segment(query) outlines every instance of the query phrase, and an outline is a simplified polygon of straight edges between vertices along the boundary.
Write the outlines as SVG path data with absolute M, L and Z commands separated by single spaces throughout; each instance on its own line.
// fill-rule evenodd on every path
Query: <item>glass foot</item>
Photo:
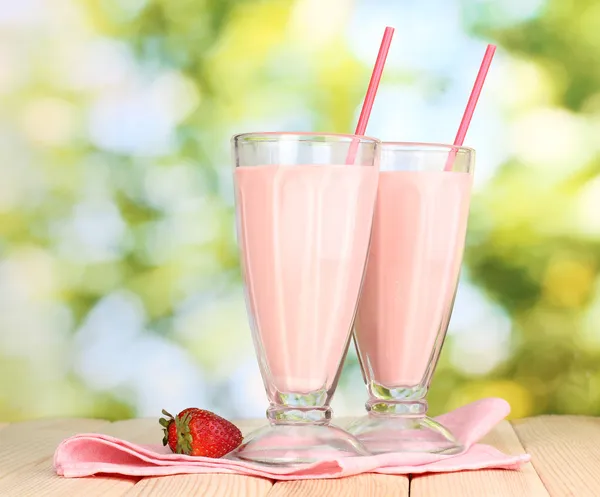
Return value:
M 368 451 L 375 454 L 398 452 L 412 452 L 446 454 L 455 454 L 461 452 L 464 448 L 446 427 L 429 417 L 423 415 L 413 416 L 391 415 L 369 413 L 369 414 L 360 418 L 349 426 L 348 431 L 358 439 Z
M 370 455 L 356 438 L 340 428 L 328 425 L 288 424 L 271 424 L 253 432 L 245 438 L 241 446 L 226 457 L 235 458 L 247 461 L 277 465 L 306 464 L 335 458 L 361 456 Z

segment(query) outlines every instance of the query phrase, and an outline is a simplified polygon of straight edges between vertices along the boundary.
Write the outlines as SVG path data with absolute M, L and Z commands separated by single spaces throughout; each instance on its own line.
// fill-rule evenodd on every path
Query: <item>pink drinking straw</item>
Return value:
M 366 129 L 385 64 L 393 36 L 394 32 L 394 28 L 387 26 L 384 32 L 378 55 L 374 66 L 366 95 L 363 104 L 360 116 L 356 127 L 355 134 L 361 136 L 365 134 Z M 356 139 L 352 141 L 347 158 L 347 164 L 351 164 L 354 162 L 359 143 Z
M 480 95 L 496 49 L 495 45 L 489 44 L 486 50 L 477 76 L 464 113 L 453 144 L 456 146 L 462 146 L 467 132 Z M 444 170 L 449 172 L 452 168 L 457 151 L 454 147 L 448 157 Z

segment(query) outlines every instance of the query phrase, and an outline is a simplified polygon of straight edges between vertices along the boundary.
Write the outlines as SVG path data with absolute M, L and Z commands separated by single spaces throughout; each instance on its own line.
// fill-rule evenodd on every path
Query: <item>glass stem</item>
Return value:
M 292 424 L 328 425 L 332 416 L 332 409 L 329 407 L 305 407 L 291 406 L 271 404 L 267 411 L 267 417 L 270 423 L 279 425 Z
M 426 415 L 428 407 L 427 401 L 423 399 L 415 401 L 408 401 L 404 400 L 400 401 L 394 400 L 370 399 L 366 404 L 366 408 L 369 414 L 393 415 L 422 417 Z

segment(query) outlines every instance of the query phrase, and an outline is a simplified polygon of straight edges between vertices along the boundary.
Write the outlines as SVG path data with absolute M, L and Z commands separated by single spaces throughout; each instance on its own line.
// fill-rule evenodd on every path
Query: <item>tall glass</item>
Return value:
M 354 336 L 369 397 L 366 406 L 368 414 L 354 423 L 349 429 L 372 453 L 405 451 L 410 452 L 455 453 L 463 449 L 449 430 L 426 415 L 427 407 L 426 396 L 440 353 L 452 312 L 463 253 L 475 156 L 474 150 L 464 147 L 425 143 L 384 143 L 382 147 L 379 184 L 369 259 L 355 324 Z
M 330 401 L 337 385 L 342 363 L 347 351 L 366 263 L 377 189 L 380 142 L 375 139 L 350 135 L 287 133 L 250 133 L 233 137 L 237 228 L 247 306 L 256 353 L 270 405 L 267 411 L 269 425 L 251 434 L 232 457 L 274 464 L 313 462 L 324 457 L 364 455 L 365 451 L 357 440 L 346 432 L 329 424 L 331 416 Z

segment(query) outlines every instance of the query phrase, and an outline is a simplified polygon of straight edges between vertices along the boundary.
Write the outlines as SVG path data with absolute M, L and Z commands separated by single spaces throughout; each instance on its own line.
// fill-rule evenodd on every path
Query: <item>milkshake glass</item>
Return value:
M 337 385 L 342 363 L 346 355 L 365 269 L 377 191 L 380 142 L 372 138 L 349 135 L 298 133 L 249 133 L 235 136 L 232 140 L 235 163 L 235 191 L 237 230 L 247 307 L 257 358 L 270 405 L 267 411 L 268 425 L 249 435 L 231 457 L 272 464 L 307 463 L 331 457 L 366 455 L 364 448 L 352 435 L 330 424 L 331 413 L 330 401 Z
M 441 424 L 426 416 L 427 408 L 426 396 L 441 350 L 453 307 L 465 240 L 475 155 L 474 150 L 464 147 L 425 143 L 384 143 L 382 147 L 379 184 L 368 263 L 354 329 L 355 341 L 369 398 L 366 404 L 367 415 L 358 419 L 349 429 L 371 453 L 406 452 L 457 453 L 463 449 L 450 431 Z

